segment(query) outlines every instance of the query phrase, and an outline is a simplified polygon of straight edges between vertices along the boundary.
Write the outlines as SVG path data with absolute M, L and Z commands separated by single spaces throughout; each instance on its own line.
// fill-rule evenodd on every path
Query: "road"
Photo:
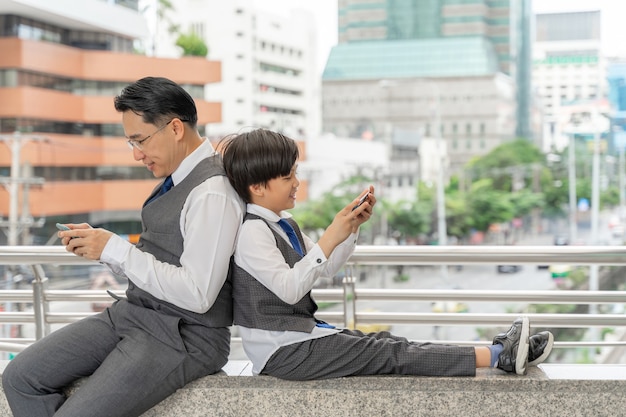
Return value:
M 466 265 L 460 272 L 451 266 L 448 270 L 447 277 L 443 275 L 440 267 L 406 267 L 405 271 L 409 276 L 409 281 L 398 283 L 393 280 L 394 271 L 385 271 L 385 278 L 368 278 L 366 282 L 358 283 L 362 287 L 405 289 L 467 289 L 478 290 L 482 289 L 491 290 L 550 290 L 556 288 L 548 270 L 543 269 L 539 270 L 533 265 L 525 265 L 518 273 L 504 274 L 496 273 L 496 267 L 492 265 Z M 394 325 L 390 328 L 392 333 L 406 337 L 412 340 L 476 340 L 479 336 L 474 326 L 443 326 L 438 329 L 432 326 L 416 325 Z M 407 302 L 379 301 L 356 304 L 359 311 L 368 310 L 391 312 L 432 312 L 432 302 Z M 471 302 L 467 303 L 470 313 L 507 313 L 523 311 L 524 305 L 509 303 L 477 302 Z M 384 287 L 380 285 L 384 279 Z

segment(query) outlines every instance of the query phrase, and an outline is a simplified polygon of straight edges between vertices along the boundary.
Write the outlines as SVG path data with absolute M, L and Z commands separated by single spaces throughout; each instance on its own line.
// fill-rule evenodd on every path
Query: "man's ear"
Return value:
M 171 123 L 171 127 L 173 130 L 176 138 L 182 138 L 184 134 L 185 130 L 185 126 L 183 122 L 178 118 L 174 118 Z

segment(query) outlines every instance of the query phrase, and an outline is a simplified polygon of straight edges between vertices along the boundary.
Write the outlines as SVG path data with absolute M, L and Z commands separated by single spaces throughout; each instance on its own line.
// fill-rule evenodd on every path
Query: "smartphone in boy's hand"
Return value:
M 367 201 L 370 194 L 369 190 L 365 195 L 360 198 L 358 202 L 352 209 L 353 212 L 356 209 L 366 201 Z

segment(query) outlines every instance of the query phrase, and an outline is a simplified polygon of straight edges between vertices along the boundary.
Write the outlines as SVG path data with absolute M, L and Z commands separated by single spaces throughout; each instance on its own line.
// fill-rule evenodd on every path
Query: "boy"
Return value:
M 237 240 L 233 278 L 234 323 L 239 325 L 245 351 L 252 362 L 254 374 L 264 374 L 291 380 L 307 380 L 359 375 L 394 374 L 440 376 L 474 376 L 477 367 L 495 366 L 508 372 L 524 374 L 529 361 L 536 364 L 544 360 L 552 349 L 552 334 L 544 332 L 529 338 L 529 323 L 526 317 L 518 318 L 508 332 L 498 335 L 490 347 L 467 347 L 415 342 L 383 332 L 367 335 L 355 330 L 339 329 L 315 318 L 317 307 L 309 292 L 319 276 L 333 276 L 342 266 L 354 250 L 359 226 L 370 218 L 376 201 L 373 185 L 337 214 L 317 243 L 301 233 L 297 225 L 286 211 L 294 207 L 299 183 L 297 176 L 298 149 L 295 141 L 275 132 L 259 129 L 225 139 L 222 153 L 225 171 L 234 188 L 247 204 L 247 212 Z

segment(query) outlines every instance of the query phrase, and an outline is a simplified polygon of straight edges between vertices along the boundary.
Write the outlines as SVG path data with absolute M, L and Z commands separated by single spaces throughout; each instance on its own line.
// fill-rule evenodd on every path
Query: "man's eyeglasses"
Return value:
M 130 149 L 136 148 L 137 149 L 141 151 L 142 150 L 144 145 L 143 144 L 149 139 L 162 130 L 171 123 L 174 119 L 171 119 L 171 120 L 151 134 L 140 140 L 131 139 L 127 139 L 127 143 Z M 181 121 L 185 121 L 183 120 L 181 119 Z

